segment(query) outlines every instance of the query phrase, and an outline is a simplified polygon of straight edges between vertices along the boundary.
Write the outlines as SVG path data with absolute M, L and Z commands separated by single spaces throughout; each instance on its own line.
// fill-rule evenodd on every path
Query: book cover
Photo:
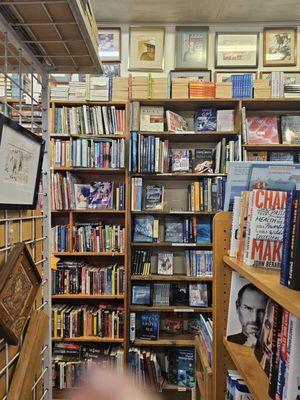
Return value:
M 172 153 L 171 158 L 172 172 L 189 172 L 190 170 L 190 151 L 188 150 L 173 150 Z
M 164 107 L 162 106 L 141 106 L 140 109 L 140 131 L 159 132 L 163 132 L 164 130 Z
M 150 216 L 135 216 L 134 221 L 134 230 L 133 241 L 136 242 L 154 242 L 153 231 L 154 217 L 149 215 Z
M 281 161 L 294 162 L 294 154 L 289 152 L 270 152 L 270 161 Z
M 277 386 L 278 377 L 279 363 L 279 352 L 281 337 L 282 315 L 283 308 L 275 302 L 274 307 L 273 329 L 272 334 L 272 349 L 270 363 L 269 382 L 269 386 L 268 391 L 269 395 L 273 400 L 275 397 Z
M 153 288 L 153 305 L 160 306 L 169 306 L 170 302 L 170 283 L 154 283 Z
M 199 132 L 204 131 L 216 131 L 217 127 L 217 113 L 215 109 L 198 109 L 195 114 L 194 121 L 194 123 L 195 131 Z
M 77 210 L 81 210 L 90 208 L 89 207 L 90 199 L 90 185 L 88 184 L 74 184 L 75 202 L 75 206 Z
M 235 110 L 217 110 L 217 131 L 229 132 L 233 132 L 234 130 L 234 124 Z
M 146 284 L 144 285 L 133 285 L 132 288 L 132 304 L 135 305 L 150 305 L 151 301 L 151 289 L 150 284 Z
M 247 161 L 268 161 L 268 152 L 266 151 L 247 151 Z M 270 161 L 280 161 L 275 159 L 272 160 L 271 157 L 271 153 L 270 155 Z
M 211 221 L 209 216 L 201 216 L 198 218 L 197 227 L 197 243 L 211 243 Z
M 248 189 L 259 189 L 278 190 L 287 191 L 291 190 L 300 189 L 300 164 L 294 164 L 287 162 L 281 163 L 283 164 L 277 162 L 276 164 L 259 164 L 255 163 L 250 166 L 250 172 L 248 184 Z
M 212 149 L 195 149 L 194 171 L 200 173 L 213 173 L 213 154 L 214 150 Z
M 257 341 L 260 336 L 263 322 L 264 314 L 266 309 L 268 298 L 267 296 L 235 271 L 232 272 L 231 283 L 229 305 L 226 336 L 228 341 L 249 347 L 255 348 Z
M 141 313 L 140 322 L 140 339 L 158 340 L 159 338 L 160 322 L 160 316 L 158 313 L 150 312 L 143 312 Z
M 184 132 L 188 130 L 188 127 L 186 119 L 182 117 L 182 116 L 178 114 L 168 110 L 167 112 L 166 110 L 167 127 L 167 130 L 170 132 Z
M 194 335 L 199 335 L 201 329 L 200 314 L 195 314 L 197 315 L 188 315 L 188 329 L 187 327 L 188 332 Z
M 113 207 L 113 196 L 114 186 L 113 182 L 107 181 L 105 182 L 93 182 L 90 186 L 90 201 L 89 208 L 92 209 L 112 209 Z
M 184 321 L 183 317 L 179 317 L 175 316 L 173 317 L 167 317 L 163 318 L 162 323 L 162 329 L 165 333 L 172 334 L 179 334 L 183 333 L 184 327 Z
M 181 387 L 186 387 L 193 388 L 195 384 L 194 370 L 195 368 L 195 357 L 193 349 L 183 348 L 179 348 L 175 349 L 170 349 L 169 354 L 169 370 L 168 379 L 170 383 L 177 385 Z
M 278 125 L 277 116 L 246 116 L 247 124 L 247 136 L 248 144 L 260 144 L 279 143 Z
M 282 115 L 280 120 L 281 124 L 282 143 L 287 144 L 299 144 L 300 142 L 300 115 Z
M 173 283 L 171 287 L 171 301 L 172 305 L 176 306 L 177 305 L 188 305 L 188 291 L 187 284 L 183 283 Z
M 157 273 L 161 275 L 173 275 L 173 253 L 167 252 L 161 252 L 163 253 L 158 253 L 158 266 Z
M 171 218 L 166 218 L 165 225 L 165 242 L 183 243 L 183 223 L 181 219 Z
M 164 187 L 163 185 L 162 185 L 149 185 L 145 187 L 144 196 L 144 210 L 148 211 L 149 210 L 163 210 Z
M 300 221 L 300 193 L 298 190 L 295 192 L 295 196 L 293 204 L 292 229 L 290 239 L 290 252 L 289 256 L 288 277 L 288 287 L 295 290 L 300 290 L 300 245 L 299 241 Z
M 199 307 L 207 307 L 208 305 L 208 288 L 206 283 L 199 283 L 195 284 L 190 284 L 189 287 L 189 304 L 190 306 Z

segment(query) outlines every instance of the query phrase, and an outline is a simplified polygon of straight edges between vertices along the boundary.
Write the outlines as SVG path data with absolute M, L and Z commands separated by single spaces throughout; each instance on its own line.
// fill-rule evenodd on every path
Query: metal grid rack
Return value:
M 49 145 L 48 122 L 48 75 L 41 67 L 41 65 L 19 41 L 14 31 L 0 21 L 0 61 L 1 94 L 0 103 L 2 112 L 33 131 L 42 135 L 46 142 L 43 169 L 43 177 L 40 191 L 39 204 L 36 210 L 32 211 L 17 210 L 13 211 L 0 211 L 0 262 L 6 259 L 13 244 L 23 240 L 27 245 L 42 276 L 42 285 L 35 302 L 34 309 L 43 309 L 50 317 L 51 313 L 51 297 L 50 280 L 51 276 L 49 240 L 50 235 L 51 217 L 49 206 Z M 51 328 L 49 324 L 45 341 L 40 350 L 41 355 L 38 364 L 38 371 L 32 389 L 32 400 L 52 400 L 51 357 Z M 11 378 L 22 347 L 22 339 L 18 346 L 9 346 L 4 339 L 0 340 L 0 399 L 5 400 L 9 390 Z M 36 85 L 41 87 L 41 97 L 36 91 Z M 18 93 L 17 98 L 11 99 L 12 89 L 14 93 Z M 25 77 L 27 81 L 25 86 Z

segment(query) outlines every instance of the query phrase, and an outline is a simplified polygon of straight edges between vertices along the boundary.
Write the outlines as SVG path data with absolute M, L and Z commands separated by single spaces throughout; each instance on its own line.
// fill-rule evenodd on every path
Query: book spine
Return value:
M 295 290 L 300 290 L 300 243 L 299 238 L 297 238 L 300 227 L 300 191 L 296 191 L 294 203 L 294 207 L 293 220 L 292 225 L 293 225 L 291 237 L 290 248 L 291 256 L 290 254 L 289 272 L 288 287 Z
M 281 332 L 282 318 L 282 307 L 276 303 L 274 305 L 274 318 L 273 322 L 272 341 L 272 350 L 270 364 L 269 383 L 269 387 L 268 391 L 269 395 L 272 399 L 275 399 L 276 390 L 277 386 L 278 375 L 279 359 L 279 352 Z
M 290 252 L 291 235 L 293 228 L 292 220 L 293 218 L 294 209 L 293 205 L 294 201 L 294 197 L 293 192 L 289 191 L 287 194 L 286 207 L 285 213 L 284 228 L 283 241 L 282 260 L 280 274 L 280 283 L 285 286 L 289 285 L 288 284 L 289 270 L 290 257 L 291 251 Z

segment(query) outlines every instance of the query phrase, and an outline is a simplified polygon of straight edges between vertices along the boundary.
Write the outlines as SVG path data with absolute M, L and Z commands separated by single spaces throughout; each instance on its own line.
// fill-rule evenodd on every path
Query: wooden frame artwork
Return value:
M 297 66 L 297 27 L 281 27 L 275 28 L 265 28 L 263 34 L 263 65 L 266 67 L 274 67 Z

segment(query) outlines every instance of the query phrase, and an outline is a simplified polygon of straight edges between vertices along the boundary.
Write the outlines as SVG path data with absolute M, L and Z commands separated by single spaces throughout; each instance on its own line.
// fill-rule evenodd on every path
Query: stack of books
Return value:
M 112 101 L 128 101 L 128 78 L 126 77 L 113 77 L 112 94 Z
M 131 92 L 132 99 L 148 99 L 149 94 L 148 77 L 146 76 L 134 76 L 136 77 L 132 77 Z
M 269 82 L 269 80 L 265 79 L 254 79 L 253 83 L 254 89 L 254 98 L 270 98 L 271 96 L 271 88 Z
M 234 74 L 231 76 L 232 86 L 232 97 L 235 98 L 252 98 L 253 96 L 253 75 L 250 73 L 247 73 L 243 74 Z
M 108 101 L 109 99 L 109 78 L 107 77 L 90 75 L 89 82 L 89 94 L 88 99 L 92 101 Z
M 167 99 L 168 97 L 168 79 L 163 77 L 161 78 L 152 78 L 151 91 L 151 98 L 154 99 Z
M 283 98 L 284 96 L 284 72 L 277 71 L 273 71 L 271 74 L 271 90 L 272 98 Z
M 177 99 L 188 99 L 189 97 L 189 79 L 187 78 L 173 78 L 172 81 L 172 98 Z
M 230 82 L 218 82 L 217 84 L 216 82 L 215 97 L 218 98 L 232 98 L 232 83 Z
M 50 93 L 50 99 L 51 101 L 56 100 L 67 100 L 69 97 L 69 85 L 66 85 L 58 84 L 55 86 L 51 86 Z
M 84 78 L 80 78 L 78 74 L 73 74 L 71 80 L 69 83 L 69 100 L 80 101 L 85 101 L 87 97 L 87 90 L 86 77 L 84 74 Z
M 3 97 L 5 96 L 5 79 L 4 74 L 0 74 L 0 96 Z M 11 81 L 8 79 L 6 79 L 6 92 L 7 98 L 11 98 L 12 96 L 12 88 Z
M 197 80 L 193 81 L 191 81 L 189 87 L 190 97 L 191 99 L 210 98 L 215 98 L 215 83 L 209 82 L 205 82 Z

